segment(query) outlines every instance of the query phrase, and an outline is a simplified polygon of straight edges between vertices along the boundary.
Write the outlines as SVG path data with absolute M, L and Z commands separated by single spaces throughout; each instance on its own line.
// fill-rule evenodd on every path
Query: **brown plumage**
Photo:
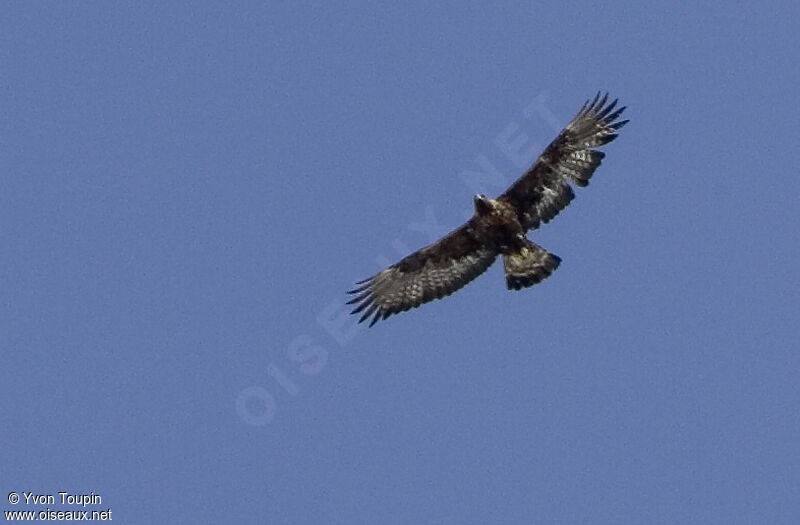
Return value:
M 552 219 L 575 197 L 568 180 L 584 188 L 604 157 L 604 153 L 593 149 L 608 143 L 617 138 L 617 131 L 629 121 L 618 119 L 625 107 L 614 110 L 617 100 L 607 104 L 608 96 L 598 94 L 593 100 L 588 101 L 535 162 L 532 167 L 497 199 L 490 199 L 478 194 L 474 199 L 475 215 L 463 225 L 436 242 L 414 253 L 375 275 L 358 283 L 356 288 L 347 293 L 355 295 L 347 304 L 356 304 L 352 314 L 361 313 L 360 323 L 371 317 L 370 327 L 379 320 L 446 296 L 461 288 L 486 270 L 498 255 L 502 255 L 508 289 L 518 290 L 536 284 L 551 274 L 559 265 L 560 259 L 526 238 L 525 233 Z

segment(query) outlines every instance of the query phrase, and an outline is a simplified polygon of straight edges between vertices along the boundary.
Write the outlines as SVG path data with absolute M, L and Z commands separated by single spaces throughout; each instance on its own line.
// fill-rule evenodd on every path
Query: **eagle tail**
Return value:
M 557 256 L 548 252 L 544 249 L 525 238 L 526 244 L 515 252 L 504 254 L 503 259 L 507 286 L 509 290 L 517 290 L 531 286 L 538 283 L 547 277 L 559 266 L 561 259 Z

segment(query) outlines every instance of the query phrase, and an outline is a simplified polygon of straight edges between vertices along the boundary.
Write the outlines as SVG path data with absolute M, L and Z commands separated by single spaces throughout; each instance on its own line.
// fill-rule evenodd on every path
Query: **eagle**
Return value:
M 608 93 L 598 93 L 594 98 L 586 101 L 577 114 L 546 148 L 526 173 L 495 200 L 479 194 L 474 197 L 474 215 L 464 224 L 429 246 L 425 247 L 367 279 L 357 282 L 355 288 L 347 292 L 354 296 L 346 303 L 353 305 L 352 315 L 361 313 L 359 323 L 371 318 L 370 326 L 390 316 L 452 294 L 487 270 L 498 256 L 502 254 L 507 288 L 515 291 L 539 283 L 557 269 L 562 259 L 527 239 L 526 232 L 552 220 L 575 196 L 569 182 L 584 188 L 605 156 L 603 152 L 593 149 L 613 141 L 619 131 L 629 120 L 618 120 L 626 107 L 617 107 L 617 98 L 608 104 Z

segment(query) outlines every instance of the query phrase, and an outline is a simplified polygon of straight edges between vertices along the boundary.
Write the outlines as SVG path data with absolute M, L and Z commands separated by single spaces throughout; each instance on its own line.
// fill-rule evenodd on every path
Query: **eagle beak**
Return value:
M 482 215 L 487 213 L 492 210 L 493 207 L 491 201 L 481 194 L 477 194 L 474 199 L 475 210 L 477 214 Z

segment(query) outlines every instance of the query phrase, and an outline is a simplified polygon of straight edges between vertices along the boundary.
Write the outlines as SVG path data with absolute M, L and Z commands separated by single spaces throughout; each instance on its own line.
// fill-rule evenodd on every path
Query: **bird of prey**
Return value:
M 437 241 L 367 279 L 356 283 L 356 288 L 347 292 L 355 296 L 346 304 L 355 304 L 352 314 L 362 313 L 359 323 L 371 318 L 370 326 L 382 319 L 454 293 L 488 269 L 498 255 L 502 255 L 508 290 L 517 290 L 534 285 L 549 276 L 559 266 L 560 258 L 527 239 L 526 232 L 548 222 L 575 197 L 569 181 L 584 188 L 606 154 L 594 148 L 610 143 L 628 120 L 617 120 L 626 107 L 617 108 L 617 100 L 607 104 L 608 94 L 598 95 L 586 102 L 577 114 L 548 146 L 526 173 L 495 200 L 479 194 L 474 197 L 474 215 L 464 224 Z

